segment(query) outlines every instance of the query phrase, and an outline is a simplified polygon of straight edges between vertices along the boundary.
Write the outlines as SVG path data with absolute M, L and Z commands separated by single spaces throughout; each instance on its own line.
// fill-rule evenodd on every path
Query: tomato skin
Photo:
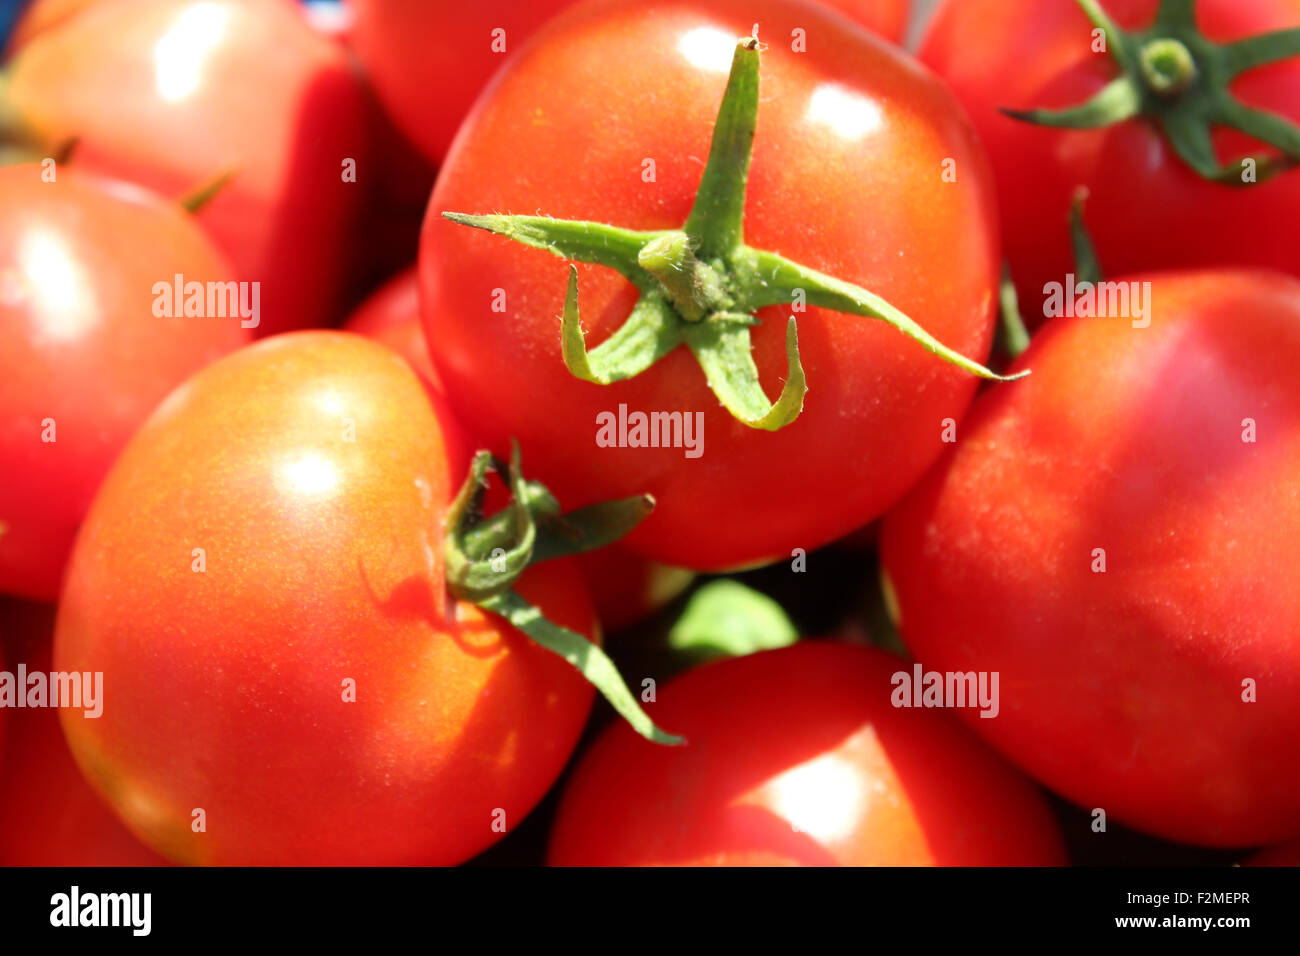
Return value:
M 191 373 L 250 340 L 238 318 L 157 317 L 153 313 L 154 285 L 179 273 L 196 282 L 233 280 L 229 263 L 182 209 L 138 188 L 60 169 L 55 182 L 42 182 L 40 166 L 19 164 L 0 171 L 0 351 L 6 366 L 0 381 L 0 456 L 5 478 L 0 486 L 0 591 L 53 601 L 77 527 L 99 483 L 122 446 L 157 403 Z
M 925 667 L 945 671 L 999 671 L 1004 704 L 998 719 L 972 721 L 985 738 L 1031 775 L 1086 808 L 1101 807 L 1114 819 L 1168 839 L 1208 846 L 1250 846 L 1281 840 L 1300 832 L 1300 637 L 1300 595 L 1292 585 L 1300 569 L 1300 501 L 1295 491 L 1300 462 L 1300 282 L 1277 274 L 1225 270 L 1130 276 L 1131 281 L 1151 281 L 1151 327 L 1134 329 L 1129 319 L 1060 318 L 1043 327 L 1017 363 L 1034 374 L 981 396 L 961 427 L 953 450 L 885 520 L 880 555 L 895 595 L 903 640 Z M 1257 702 L 1242 701 L 1247 677 L 1257 683 Z M 1247 418 L 1257 422 L 1256 442 L 1242 441 Z M 1105 573 L 1098 572 L 1096 548 L 1105 550 Z
M 355 17 L 349 37 L 370 79 L 391 115 L 430 161 L 441 164 L 464 117 L 500 65 L 547 21 L 573 5 L 573 0 L 499 0 L 495 2 L 443 4 L 413 0 L 349 0 Z M 824 0 L 824 5 L 838 10 L 862 25 L 897 42 L 902 38 L 908 11 L 908 0 Z M 492 49 L 494 29 L 505 29 L 506 50 L 497 53 Z M 427 95 L 436 88 L 440 95 Z
M 562 798 L 550 844 L 549 862 L 556 865 L 1059 865 L 1065 861 L 1060 837 L 1045 802 L 1033 786 L 989 752 L 950 715 L 893 707 L 891 675 L 909 665 L 879 650 L 809 640 L 789 647 L 703 665 L 662 688 L 650 712 L 688 736 L 683 748 L 653 748 L 620 725 L 611 726 L 581 759 Z
M 497 807 L 513 827 L 548 789 L 574 747 L 589 708 L 593 690 L 573 668 L 492 616 L 446 595 L 441 544 L 446 507 L 462 475 L 453 432 L 406 363 L 388 348 L 342 332 L 306 332 L 265 340 L 210 367 L 173 394 L 130 444 L 105 482 L 79 538 L 59 612 L 54 659 L 59 670 L 102 670 L 115 701 L 93 722 L 63 711 L 64 729 L 80 768 L 145 842 L 177 862 L 216 864 L 450 864 L 465 860 L 500 837 L 491 825 Z M 588 595 L 572 565 L 552 561 L 528 572 L 517 587 L 555 622 L 588 635 L 598 634 Z M 208 832 L 191 832 L 191 811 L 200 806 L 207 812 Z M 206 548 L 206 571 L 192 572 L 194 547 Z M 356 702 L 342 703 L 344 679 L 356 680 Z M 350 421 L 356 441 L 343 439 Z
M 680 348 L 637 377 L 605 388 L 575 379 L 562 363 L 559 331 L 568 264 L 552 256 L 441 219 L 443 210 L 537 213 L 646 230 L 681 226 L 692 205 L 736 38 L 757 23 L 768 38 L 745 224 L 746 241 L 871 289 L 904 310 L 948 345 L 981 360 L 989 350 L 999 253 L 991 183 L 973 134 L 946 91 L 900 52 L 824 11 L 779 0 L 678 2 L 645 6 L 630 2 L 587 3 L 547 27 L 504 68 L 465 125 L 434 190 L 421 243 L 422 310 L 434 363 L 468 428 L 497 451 L 517 435 L 540 479 L 573 506 L 650 491 L 657 509 L 626 541 L 629 548 L 661 562 L 707 571 L 757 563 L 820 545 L 882 512 L 939 455 L 943 418 L 960 418 L 974 391 L 975 379 L 946 364 L 883 323 L 810 308 L 798 315 L 801 354 L 810 389 L 801 418 L 777 433 L 750 429 L 723 410 L 689 351 Z M 597 414 L 629 410 L 703 413 L 704 452 L 690 460 L 681 448 L 598 448 Z M 626 317 L 635 299 L 634 286 L 608 269 L 580 267 L 580 305 L 589 348 L 600 344 Z M 786 308 L 768 308 L 754 332 L 754 357 L 770 396 L 784 379 Z M 834 128 L 823 119 L 830 103 L 876 129 Z M 808 31 L 808 53 L 793 53 L 782 40 L 797 25 Z M 956 183 L 941 182 L 943 159 L 954 156 L 961 172 Z M 656 182 L 641 181 L 645 158 L 656 160 Z M 502 289 L 507 311 L 492 310 Z
M 694 574 L 687 570 L 650 561 L 618 545 L 579 555 L 577 560 L 591 592 L 602 627 L 607 632 L 621 630 L 647 618 L 679 596 L 692 582 Z
M 425 381 L 437 388 L 438 378 L 430 360 L 419 313 L 419 289 L 416 271 L 413 267 L 393 277 L 370 295 L 352 314 L 343 325 L 344 329 L 380 342 L 398 352 Z
M 236 174 L 202 210 L 198 218 L 234 262 L 241 280 L 261 282 L 259 336 L 332 321 L 350 260 L 347 245 L 362 204 L 361 182 L 343 182 L 342 161 L 353 157 L 365 176 L 366 104 L 362 89 L 338 43 L 313 31 L 292 5 L 251 0 L 137 0 L 96 5 L 30 41 L 12 61 L 9 91 L 15 109 L 42 134 L 56 141 L 78 136 L 73 163 L 147 186 L 165 196 L 180 197 L 230 170 Z
M 159 866 L 167 863 L 133 837 L 83 779 L 66 746 L 56 710 L 49 708 L 26 708 L 13 712 L 7 751 L 0 747 L 0 866 Z M 29 672 L 50 670 L 55 607 L 0 599 L 0 620 L 5 621 L 0 651 L 8 651 L 11 669 L 24 662 Z M 0 724 L 5 718 L 6 709 L 0 709 Z M 0 669 L 4 669 L 4 654 L 0 652 Z
M 1208 183 L 1186 166 L 1151 122 L 1137 119 L 1099 130 L 1058 130 L 1014 120 L 1000 113 L 999 108 L 1060 108 L 1086 101 L 1119 73 L 1110 56 L 1091 52 L 1091 25 L 1074 0 L 946 0 L 930 21 L 917 56 L 949 84 L 973 121 L 990 156 L 996 176 L 1006 254 L 1020 294 L 1023 316 L 1032 325 L 1042 321 L 1043 286 L 1075 270 L 1066 217 L 1077 186 L 1088 188 L 1085 219 L 1109 276 L 1150 269 L 1235 265 L 1300 273 L 1300 251 L 1290 226 L 1300 215 L 1300 172 L 1286 172 L 1267 182 L 1238 187 Z M 1197 0 L 1197 23 L 1208 37 L 1222 42 L 1300 25 L 1300 5 L 1293 0 Z M 1247 72 L 1232 84 L 1232 92 L 1245 102 L 1300 122 L 1300 60 L 1292 60 Z M 1158 0 L 1103 0 L 1102 5 L 1123 29 L 1143 28 L 1153 22 Z M 1230 129 L 1214 133 L 1221 161 L 1232 161 L 1251 151 L 1254 142 Z

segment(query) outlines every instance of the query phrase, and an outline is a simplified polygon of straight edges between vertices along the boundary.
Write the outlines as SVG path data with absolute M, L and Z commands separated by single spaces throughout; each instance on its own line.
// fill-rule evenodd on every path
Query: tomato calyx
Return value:
M 449 511 L 444 541 L 447 585 L 452 595 L 504 618 L 538 644 L 565 659 L 581 673 L 640 735 L 653 742 L 667 745 L 684 744 L 684 738 L 661 731 L 645 713 L 608 656 L 585 637 L 547 620 L 541 611 L 513 590 L 514 583 L 527 567 L 548 560 L 599 549 L 623 537 L 654 509 L 653 497 L 645 495 L 592 505 L 566 514 L 544 484 L 523 479 L 517 442 L 508 463 L 499 461 L 486 451 L 476 452 L 467 477 Z M 489 472 L 502 474 L 512 495 L 508 506 L 488 518 L 483 511 Z
M 475 215 L 446 211 L 441 215 L 455 223 L 481 229 L 563 258 L 613 268 L 635 285 L 642 294 L 624 324 L 602 344 L 588 351 L 580 322 L 576 267 L 571 266 L 561 326 L 562 357 L 569 371 L 579 379 L 604 385 L 636 376 L 683 343 L 697 359 L 712 391 L 733 416 L 750 427 L 773 431 L 790 424 L 801 413 L 807 385 L 799 354 L 795 317 L 791 314 L 786 329 L 787 377 L 775 404 L 763 391 L 752 354 L 750 331 L 760 308 L 800 303 L 887 322 L 947 362 L 981 378 L 1006 379 L 942 344 L 903 312 L 873 293 L 770 252 L 749 247 L 743 241 L 743 213 L 759 103 L 759 42 L 755 35 L 738 40 L 697 196 L 685 225 L 679 230 L 637 231 L 600 223 L 537 216 Z
M 61 164 L 69 158 L 78 141 L 75 137 L 60 141 L 52 141 L 49 137 L 43 136 L 24 118 L 21 111 L 16 107 L 8 90 L 9 72 L 7 68 L 0 71 L 0 166 L 15 165 L 26 163 L 38 163 L 47 158 L 53 159 L 57 164 Z
M 1153 24 L 1143 31 L 1121 31 L 1096 0 L 1075 0 L 1105 39 L 1105 48 L 1119 68 L 1121 74 L 1087 102 L 1063 109 L 1001 110 L 1014 119 L 1056 128 L 1099 129 L 1143 115 L 1158 124 L 1173 151 L 1192 169 L 1207 180 L 1236 185 L 1255 183 L 1300 163 L 1300 126 L 1277 114 L 1246 105 L 1229 92 L 1229 84 L 1242 72 L 1300 54 L 1300 28 L 1276 31 L 1221 45 L 1202 36 L 1195 22 L 1195 0 L 1162 0 Z M 1214 126 L 1229 126 L 1277 149 L 1281 155 L 1243 156 L 1235 163 L 1220 164 L 1212 145 L 1211 131 Z

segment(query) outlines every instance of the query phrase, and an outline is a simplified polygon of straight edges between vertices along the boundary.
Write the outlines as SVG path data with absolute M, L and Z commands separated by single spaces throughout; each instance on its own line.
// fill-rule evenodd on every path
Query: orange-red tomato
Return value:
M 60 670 L 102 671 L 112 696 L 96 721 L 63 710 L 63 725 L 78 765 L 140 838 L 177 862 L 217 864 L 450 864 L 466 860 L 518 823 L 549 788 L 577 742 L 593 693 L 577 671 L 494 616 L 448 596 L 441 549 L 446 511 L 465 464 L 451 423 L 404 361 L 392 350 L 347 332 L 304 332 L 266 339 L 213 365 L 178 389 L 137 434 L 106 479 L 78 540 L 59 610 L 54 661 Z M 517 588 L 554 622 L 595 636 L 596 620 L 576 567 L 550 561 L 526 573 Z
M 621 725 L 611 726 L 581 759 L 562 798 L 550 843 L 550 863 L 562 865 L 936 865 L 1063 864 L 1064 852 L 1058 829 L 1042 796 L 947 713 L 893 707 L 891 675 L 910 666 L 880 650 L 822 642 L 804 643 L 705 665 L 662 687 L 648 712 L 687 737 L 687 747 L 655 748 Z
M 7 748 L 0 756 L 0 866 L 163 866 L 167 862 L 138 841 L 85 782 L 69 754 L 56 710 L 47 707 L 16 710 L 12 714 Z M 54 607 L 7 600 L 0 602 L 0 651 L 8 651 L 11 672 L 22 661 L 29 672 L 50 671 Z M 1 724 L 7 710 L 0 709 Z M 0 671 L 5 666 L 0 652 Z
M 1255 846 L 1300 835 L 1300 549 L 1300 281 L 1279 274 L 1227 270 L 1127 276 L 1124 283 L 1150 282 L 1146 318 L 1062 317 L 1044 325 L 1016 365 L 1034 369 L 1027 379 L 990 389 L 973 407 L 948 455 L 884 520 L 880 554 L 894 591 L 902 639 L 928 670 L 999 672 L 1003 699 L 999 717 L 970 723 L 1018 766 L 1083 807 L 1167 839 L 1210 846 Z
M 39 134 L 54 141 L 77 137 L 73 163 L 145 185 L 166 196 L 181 196 L 227 172 L 235 174 L 198 216 L 235 265 L 241 280 L 260 283 L 260 335 L 334 320 L 350 262 L 348 247 L 361 205 L 366 168 L 366 103 L 361 87 L 338 43 L 312 30 L 292 5 L 245 0 L 134 0 L 97 4 L 37 36 L 21 48 L 11 63 L 7 93 L 13 110 Z M 356 182 L 345 181 L 345 160 L 356 160 Z
M 692 571 L 648 560 L 617 545 L 579 555 L 577 560 L 590 589 L 603 629 L 610 632 L 625 628 L 646 618 L 681 594 L 695 577 Z
M 4 370 L 0 383 L 0 591 L 53 601 L 76 530 L 102 477 L 135 429 L 171 389 L 204 365 L 250 340 L 239 319 L 155 314 L 155 283 L 172 285 L 176 274 L 197 282 L 224 282 L 235 278 L 228 261 L 182 209 L 144 190 L 60 169 L 55 182 L 44 182 L 40 166 L 20 165 L 0 169 L 0 347 Z

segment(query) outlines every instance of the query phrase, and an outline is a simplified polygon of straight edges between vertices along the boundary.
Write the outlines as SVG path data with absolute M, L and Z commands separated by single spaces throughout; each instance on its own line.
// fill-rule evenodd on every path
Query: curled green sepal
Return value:
M 607 656 L 584 636 L 552 623 L 511 588 L 522 572 L 534 564 L 603 547 L 622 537 L 653 511 L 654 499 L 648 495 L 592 505 L 564 515 L 553 495 L 539 482 L 523 479 L 518 443 L 513 442 L 510 462 L 497 461 L 487 450 L 475 453 L 468 476 L 449 509 L 444 545 L 447 586 L 452 595 L 501 616 L 540 645 L 560 655 L 582 673 L 639 734 L 657 743 L 676 744 L 683 740 L 660 730 L 643 710 Z M 509 504 L 495 515 L 484 517 L 483 506 L 491 470 L 502 473 L 512 494 Z
M 790 423 L 801 413 L 807 388 L 805 376 L 799 355 L 795 320 L 792 315 L 787 324 L 786 335 L 787 377 L 778 400 L 773 404 L 763 391 L 752 353 L 750 328 L 755 322 L 749 315 L 737 313 L 718 313 L 704 322 L 692 324 L 685 329 L 686 341 L 705 373 L 709 386 L 729 412 L 747 426 L 762 430 L 775 431 Z
M 751 308 L 791 301 L 800 295 L 809 304 L 851 314 L 885 321 L 949 363 L 979 377 L 999 381 L 1009 381 L 1029 375 L 1028 369 L 1009 377 L 1000 375 L 941 343 L 911 318 L 880 297 L 864 289 L 813 270 L 772 253 L 753 250 L 752 266 L 765 280 L 757 295 L 744 304 Z
M 444 544 L 448 587 L 456 596 L 476 603 L 508 589 L 529 564 L 536 537 L 536 523 L 527 506 L 527 494 L 518 470 L 518 445 L 514 449 L 509 477 L 512 492 L 511 501 L 499 516 L 487 523 L 483 522 L 482 507 L 487 487 L 487 476 L 494 466 L 490 452 L 480 451 L 473 457 L 469 475 L 452 504 L 448 515 Z
M 1050 127 L 1087 129 L 1103 127 L 1138 116 L 1148 117 L 1161 129 L 1171 149 L 1195 172 L 1207 180 L 1238 186 L 1261 182 L 1281 171 L 1300 163 L 1300 126 L 1284 116 L 1242 103 L 1229 90 L 1234 79 L 1243 72 L 1300 54 L 1300 28 L 1277 31 L 1224 44 L 1207 39 L 1196 25 L 1194 0 L 1162 0 L 1154 22 L 1146 30 L 1122 31 L 1107 17 L 1096 0 L 1076 0 L 1091 21 L 1106 32 L 1107 50 L 1121 74 L 1086 103 L 1060 110 L 1002 110 L 1013 118 Z M 1218 126 L 1229 126 L 1277 150 L 1279 155 L 1245 156 L 1234 162 L 1220 163 L 1212 144 L 1212 130 Z M 1254 176 L 1244 173 L 1253 164 Z
M 638 254 L 643 246 L 664 233 L 628 230 L 601 223 L 536 216 L 506 215 L 471 215 L 452 212 L 442 212 L 444 218 L 458 224 L 480 229 L 533 248 L 547 251 L 561 258 L 596 264 L 612 268 L 635 281 L 639 271 Z
M 578 304 L 577 269 L 571 266 L 562 320 L 561 337 L 562 356 L 568 370 L 577 378 L 598 384 L 606 385 L 635 376 L 672 351 L 682 340 L 680 324 L 664 296 L 656 291 L 643 294 L 622 326 L 596 349 L 588 352 L 581 326 Z
M 481 607 L 503 617 L 535 642 L 563 658 L 583 674 L 586 679 L 598 689 L 618 714 L 639 734 L 652 742 L 667 745 L 685 744 L 685 738 L 662 731 L 645 712 L 609 657 L 595 644 L 580 635 L 547 620 L 541 611 L 513 591 L 507 591 L 479 603 Z

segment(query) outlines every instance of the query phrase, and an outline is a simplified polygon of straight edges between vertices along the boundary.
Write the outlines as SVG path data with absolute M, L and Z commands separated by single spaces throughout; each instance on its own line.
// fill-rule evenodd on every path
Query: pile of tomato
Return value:
M 1291 0 L 598 0 L 32 0 L 10 25 L 0 82 L 0 865 L 457 865 L 993 865 L 1300 862 L 1300 169 L 1300 6 Z

